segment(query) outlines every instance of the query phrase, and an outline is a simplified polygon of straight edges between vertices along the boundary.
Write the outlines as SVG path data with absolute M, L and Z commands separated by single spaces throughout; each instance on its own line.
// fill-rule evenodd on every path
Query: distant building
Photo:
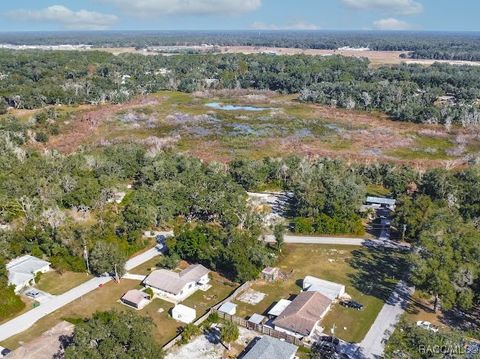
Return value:
M 300 338 L 309 337 L 313 334 L 318 327 L 319 322 L 326 314 L 330 309 L 332 302 L 329 298 L 317 292 L 312 291 L 310 292 L 301 292 L 273 322 L 275 330 L 283 332 Z
M 261 273 L 261 275 L 264 280 L 271 281 L 275 281 L 279 278 L 280 274 L 280 272 L 279 268 L 273 267 L 266 267 Z
M 345 287 L 344 285 L 317 278 L 312 276 L 306 276 L 303 281 L 303 291 L 314 291 L 318 292 L 333 301 L 334 300 L 341 297 L 345 294 Z
M 236 311 L 237 305 L 231 302 L 225 302 L 219 307 L 218 311 L 232 316 L 236 314 Z
M 254 344 L 250 350 L 241 358 L 246 359 L 293 359 L 298 349 L 298 347 L 292 344 L 268 336 L 264 336 Z
M 177 304 L 173 309 L 172 307 L 172 318 L 178 321 L 188 324 L 194 322 L 196 318 L 196 310 L 194 309 L 181 304 Z
M 393 210 L 395 209 L 396 201 L 395 199 L 379 197 L 368 196 L 366 200 L 366 203 L 371 205 L 375 205 L 379 207 L 390 208 L 388 209 Z
M 139 290 L 134 289 L 129 291 L 125 293 L 121 300 L 124 304 L 128 305 L 136 309 L 140 310 L 150 303 L 150 298 L 148 294 Z
M 209 283 L 209 270 L 200 264 L 192 265 L 180 272 L 176 272 L 164 269 L 154 271 L 145 279 L 143 283 L 146 287 L 151 288 L 156 295 L 164 299 L 170 300 L 176 303 L 183 301 L 201 287 Z
M 29 255 L 24 255 L 24 256 L 16 258 L 9 262 L 6 266 L 8 273 L 8 278 L 9 284 L 15 286 L 15 292 L 19 293 L 18 292 L 32 284 L 34 281 L 35 276 L 39 273 L 47 273 L 50 269 L 50 263 L 36 257 Z

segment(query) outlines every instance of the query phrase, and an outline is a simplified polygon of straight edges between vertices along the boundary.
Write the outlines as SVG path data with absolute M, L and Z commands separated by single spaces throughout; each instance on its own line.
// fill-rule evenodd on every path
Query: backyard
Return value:
M 286 280 L 274 282 L 258 281 L 250 289 L 266 294 L 265 298 L 257 304 L 253 305 L 240 302 L 237 297 L 235 302 L 238 306 L 237 315 L 247 318 L 254 313 L 264 314 L 280 299 L 291 299 L 301 291 L 302 281 L 307 274 L 346 285 L 346 291 L 351 297 L 364 305 L 364 310 L 358 311 L 344 308 L 338 304 L 334 305 L 331 310 L 320 324 L 325 329 L 325 333 L 331 333 L 331 329 L 335 326 L 335 336 L 350 342 L 360 342 L 368 331 L 403 271 L 405 256 L 400 253 L 383 249 L 379 250 L 363 247 L 350 247 L 344 246 L 338 247 L 327 245 L 285 245 L 278 267 L 289 276 Z
M 113 309 L 122 311 L 127 310 L 133 310 L 120 303 L 121 296 L 130 289 L 141 288 L 139 281 L 123 279 L 118 283 L 112 281 L 67 305 L 53 313 L 41 319 L 26 331 L 10 338 L 0 344 L 5 347 L 15 349 L 24 343 L 37 337 L 55 325 L 62 320 L 75 320 L 89 317 L 97 311 L 107 311 Z M 156 325 L 153 335 L 162 346 L 172 339 L 183 324 L 171 319 L 170 312 L 173 304 L 156 298 L 142 310 L 137 313 L 151 317 Z M 183 303 L 197 309 L 197 317 L 201 316 L 211 307 L 226 298 L 237 286 L 215 273 L 211 273 L 211 287 L 207 292 L 198 291 Z M 157 264 L 160 258 L 155 258 L 146 266 L 134 268 L 131 273 L 136 273 L 138 268 L 142 272 L 150 265 L 154 266 L 156 260 Z

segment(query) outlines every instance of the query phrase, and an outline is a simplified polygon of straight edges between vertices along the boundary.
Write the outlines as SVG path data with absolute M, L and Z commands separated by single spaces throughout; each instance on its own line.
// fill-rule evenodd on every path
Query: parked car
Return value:
M 363 305 L 355 301 L 351 300 L 346 300 L 348 301 L 342 301 L 341 304 L 347 308 L 349 308 L 357 310 L 363 310 Z
M 32 289 L 28 291 L 24 294 L 27 296 L 34 299 L 38 297 L 40 295 L 39 291 Z
M 417 321 L 416 325 L 424 329 L 429 330 L 436 333 L 437 332 L 439 331 L 438 327 L 435 326 L 431 323 L 427 321 Z
M 0 347 L 0 358 L 3 358 L 7 356 L 7 355 L 12 351 L 8 349 L 1 346 Z
M 337 338 L 332 336 L 321 336 L 318 341 L 321 342 L 333 343 L 336 347 L 340 342 L 341 341 Z

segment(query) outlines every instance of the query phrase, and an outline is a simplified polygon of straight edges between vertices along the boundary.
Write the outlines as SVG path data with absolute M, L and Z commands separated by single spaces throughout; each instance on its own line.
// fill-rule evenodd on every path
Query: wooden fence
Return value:
M 236 289 L 226 298 L 221 301 L 215 305 L 205 314 L 193 323 L 198 326 L 204 322 L 209 316 L 212 312 L 216 312 L 219 307 L 224 303 L 235 299 L 239 295 L 251 287 L 252 282 L 246 282 Z M 170 349 L 178 343 L 181 339 L 181 333 L 163 346 L 163 350 L 166 351 Z M 218 313 L 221 314 L 223 313 Z

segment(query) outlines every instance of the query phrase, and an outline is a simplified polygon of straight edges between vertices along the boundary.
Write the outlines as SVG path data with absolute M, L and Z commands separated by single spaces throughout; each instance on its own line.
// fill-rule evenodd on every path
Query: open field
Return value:
M 51 271 L 46 273 L 42 274 L 40 281 L 37 283 L 36 287 L 41 290 L 51 294 L 56 295 L 62 294 L 75 287 L 85 282 L 92 277 L 85 273 L 66 272 L 62 274 L 55 271 Z
M 343 308 L 338 304 L 334 305 L 331 310 L 320 324 L 324 327 L 326 333 L 330 333 L 331 328 L 335 325 L 335 335 L 342 339 L 352 342 L 360 342 L 366 334 L 401 275 L 405 264 L 403 255 L 390 251 L 353 247 L 339 247 L 323 245 L 286 245 L 281 259 L 278 266 L 285 272 L 294 271 L 287 280 L 272 283 L 259 280 L 252 286 L 253 290 L 267 294 L 265 298 L 259 303 L 255 305 L 246 304 L 237 300 L 238 307 L 237 312 L 239 316 L 247 318 L 254 313 L 265 314 L 279 300 L 292 298 L 300 292 L 303 279 L 307 274 L 346 285 L 346 291 L 351 297 L 364 305 L 364 311 L 357 311 Z
M 175 49 L 186 51 L 190 49 L 197 51 L 205 51 L 217 53 L 226 53 L 257 54 L 266 53 L 280 55 L 298 55 L 321 56 L 341 55 L 348 57 L 353 57 L 368 58 L 372 66 L 389 65 L 393 65 L 403 63 L 412 64 L 431 65 L 436 62 L 457 65 L 468 65 L 479 66 L 480 62 L 472 61 L 442 60 L 418 59 L 403 59 L 399 57 L 406 51 L 375 51 L 371 50 L 365 51 L 350 49 L 324 50 L 320 49 L 285 48 L 260 46 L 219 46 L 202 48 L 201 46 L 175 46 Z M 173 46 L 164 46 L 162 51 L 162 47 L 156 47 L 152 48 L 147 51 L 142 50 L 138 50 L 132 47 L 118 48 L 97 48 L 85 49 L 85 51 L 99 50 L 109 52 L 115 55 L 127 53 L 133 53 L 145 55 L 169 54 L 169 50 Z
M 127 103 L 116 105 L 83 106 L 72 112 L 68 111 L 68 119 L 60 124 L 60 134 L 51 138 L 46 147 L 69 153 L 84 145 L 93 146 L 132 141 L 146 145 L 153 153 L 165 148 L 170 148 L 196 156 L 207 161 L 225 162 L 240 158 L 259 159 L 267 156 L 278 157 L 293 154 L 311 157 L 322 156 L 345 158 L 351 161 L 387 161 L 409 164 L 420 168 L 431 167 L 452 167 L 464 165 L 471 156 L 480 154 L 480 132 L 458 128 L 448 130 L 441 126 L 390 121 L 383 114 L 337 109 L 325 106 L 299 103 L 294 95 L 286 96 L 264 91 L 239 90 L 235 91 L 218 91 L 189 94 L 174 92 L 162 92 L 137 98 Z M 229 110 L 205 106 L 211 103 L 231 104 L 256 107 L 255 111 L 244 109 Z
M 98 311 L 106 311 L 114 309 L 118 311 L 133 310 L 118 302 L 122 295 L 129 290 L 141 287 L 139 281 L 123 279 L 119 284 L 112 281 L 79 299 L 43 318 L 33 325 L 30 329 L 11 338 L 1 343 L 2 346 L 12 349 L 16 348 L 22 344 L 35 338 L 64 319 L 73 318 L 86 318 Z M 177 333 L 178 328 L 184 325 L 171 319 L 169 312 L 173 306 L 173 304 L 157 299 L 156 299 L 142 310 L 137 313 L 151 317 L 156 325 L 153 335 L 162 346 L 172 339 Z M 194 307 L 195 302 L 197 307 L 197 316 L 200 317 L 210 307 L 227 297 L 235 288 L 235 285 L 213 272 L 211 281 L 212 287 L 206 292 L 197 292 L 190 298 L 184 304 Z

